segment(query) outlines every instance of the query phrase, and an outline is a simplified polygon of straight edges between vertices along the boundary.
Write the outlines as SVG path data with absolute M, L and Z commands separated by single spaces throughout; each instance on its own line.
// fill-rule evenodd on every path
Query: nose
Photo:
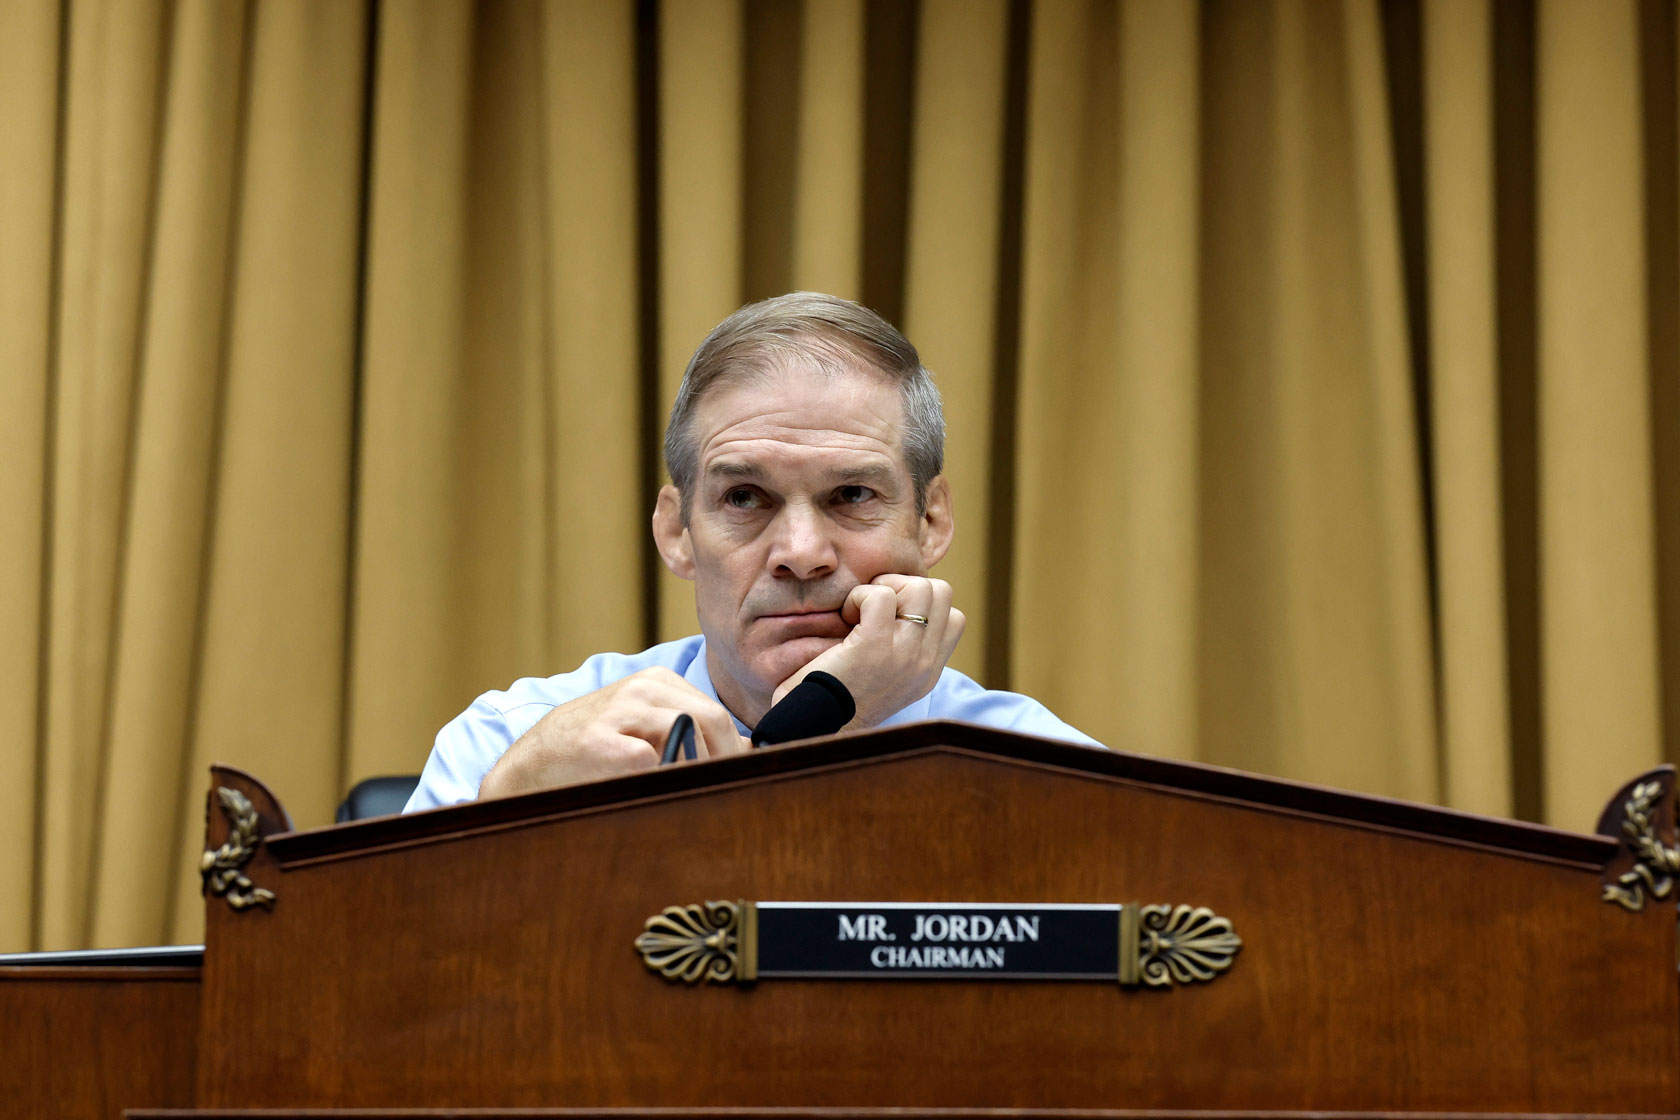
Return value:
M 806 581 L 832 574 L 837 568 L 837 556 L 827 520 L 808 503 L 790 502 L 779 511 L 776 518 L 768 561 L 776 577 Z

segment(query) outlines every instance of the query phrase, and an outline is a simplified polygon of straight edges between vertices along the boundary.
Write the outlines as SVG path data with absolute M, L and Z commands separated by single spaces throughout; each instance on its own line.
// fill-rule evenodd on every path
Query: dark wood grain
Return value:
M 263 845 L 250 874 L 279 897 L 272 912 L 208 909 L 198 1105 L 205 1109 L 675 1107 L 878 1108 L 1209 1110 L 1661 1114 L 1680 1108 L 1680 1000 L 1672 898 L 1634 914 L 1600 901 L 1601 878 L 1622 850 L 1614 841 L 948 725 L 914 727 L 325 832 L 279 835 Z M 765 981 L 752 988 L 675 986 L 646 971 L 630 942 L 662 907 L 722 898 L 982 902 L 1182 902 L 1208 906 L 1233 920 L 1246 945 L 1233 968 L 1214 983 L 1169 991 L 1131 991 L 1096 983 L 936 981 Z
M 0 1059 L 0 1113 L 8 1117 L 48 1117 L 66 1120 L 113 1120 L 126 1107 L 184 1107 L 194 1102 L 199 969 L 189 968 L 54 968 L 0 967 L 0 1038 L 5 1039 Z
M 933 1120 L 1207 1120 L 1508 1120 L 1676 1120 L 1673 1114 L 1545 1114 L 1377 1112 L 1309 1112 L 1097 1110 L 1019 1109 L 862 1109 L 816 1108 L 695 1108 L 576 1109 L 564 1108 L 506 1109 L 427 1109 L 133 1110 L 125 1114 L 128 1120 L 321 1120 L 325 1118 L 381 1120 L 573 1120 L 732 1120 L 907 1120 L 908 1116 Z

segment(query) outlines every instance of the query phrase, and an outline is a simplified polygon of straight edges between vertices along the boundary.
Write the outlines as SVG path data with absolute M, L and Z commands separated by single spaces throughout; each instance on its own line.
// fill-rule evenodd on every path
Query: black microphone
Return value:
M 814 671 L 763 716 L 752 735 L 753 747 L 775 744 L 836 733 L 855 716 L 856 706 L 850 691 L 839 679 L 825 672 Z

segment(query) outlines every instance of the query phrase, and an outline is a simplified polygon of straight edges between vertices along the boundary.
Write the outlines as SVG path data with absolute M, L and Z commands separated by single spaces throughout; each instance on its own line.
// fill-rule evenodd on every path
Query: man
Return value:
M 1097 745 L 1026 696 L 990 691 L 946 666 L 965 626 L 949 585 L 926 574 L 950 548 L 954 527 L 950 489 L 942 473 L 944 425 L 939 397 L 913 346 L 877 314 L 836 296 L 796 293 L 744 307 L 711 332 L 688 364 L 668 425 L 664 452 L 672 483 L 660 491 L 652 520 L 654 540 L 667 568 L 693 583 L 701 634 L 633 655 L 597 654 L 572 673 L 517 681 L 508 691 L 487 693 L 441 731 L 408 810 L 597 779 L 655 766 L 674 719 L 684 711 L 695 719 L 697 754 L 711 758 L 750 749 L 749 728 L 812 670 L 831 672 L 851 690 L 858 709 L 847 730 L 938 718 L 952 718 Z

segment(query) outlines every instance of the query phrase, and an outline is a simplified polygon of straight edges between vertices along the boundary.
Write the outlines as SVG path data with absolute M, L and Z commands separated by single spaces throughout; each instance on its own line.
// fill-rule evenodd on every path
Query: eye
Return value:
M 856 484 L 841 486 L 835 493 L 837 501 L 841 504 L 858 504 L 868 501 L 876 496 L 875 491 L 868 487 Z
M 725 506 L 736 509 L 753 509 L 761 505 L 760 497 L 756 491 L 747 487 L 735 487 L 726 492 L 723 499 Z

